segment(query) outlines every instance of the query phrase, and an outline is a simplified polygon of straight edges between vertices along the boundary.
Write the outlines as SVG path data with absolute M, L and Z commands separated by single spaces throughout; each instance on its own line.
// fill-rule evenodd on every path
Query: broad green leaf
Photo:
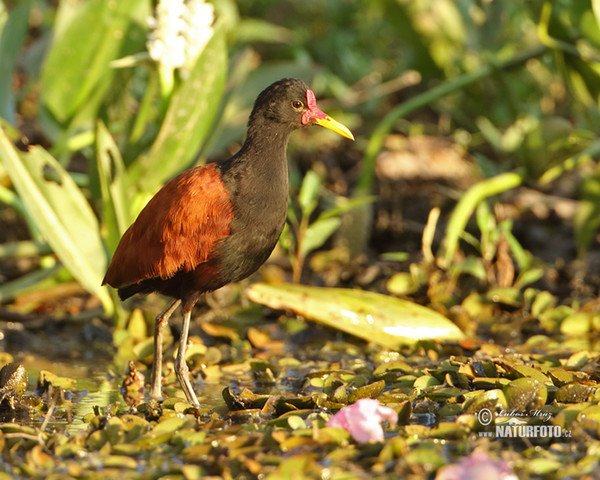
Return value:
M 0 129 L 0 156 L 20 197 L 47 241 L 62 262 L 85 289 L 99 297 L 108 314 L 112 313 L 113 305 L 106 289 L 100 286 L 106 267 L 106 254 L 101 241 L 98 222 L 84 195 L 74 182 L 68 173 L 50 154 L 40 147 L 33 147 L 28 154 L 20 155 Z M 48 168 L 53 169 L 59 177 L 59 181 L 46 181 L 43 171 Z
M 191 164 L 211 129 L 219 107 L 224 88 L 227 65 L 227 56 L 224 32 L 217 28 L 212 38 L 200 55 L 188 78 L 183 81 L 173 94 L 162 125 L 149 153 L 130 167 L 130 180 L 141 185 L 141 190 L 153 192 L 168 179 L 183 170 Z
M 300 246 L 300 252 L 301 256 L 304 256 L 310 252 L 317 249 L 323 245 L 339 227 L 341 223 L 341 218 L 327 218 L 325 219 L 320 219 L 309 225 L 305 233 Z
M 114 140 L 102 122 L 98 122 L 97 133 L 97 163 L 102 201 L 103 219 L 106 242 L 110 251 L 114 251 L 122 235 L 132 222 L 131 191 L 128 186 L 124 163 L 119 150 Z
M 13 81 L 13 72 L 24 40 L 28 30 L 29 15 L 31 4 L 31 0 L 20 0 L 12 11 L 7 21 L 2 29 L 0 37 L 0 72 L 3 72 L 0 76 L 0 117 L 4 118 L 14 125 L 15 119 L 15 99 Z
M 591 4 L 594 15 L 595 18 L 599 28 L 600 28 L 600 0 L 591 0 Z
M 123 54 L 123 44 L 130 39 L 134 24 L 140 30 L 139 24 L 149 13 L 149 2 L 145 0 L 116 1 L 110 0 L 88 0 L 84 2 L 61 2 L 57 15 L 53 41 L 43 69 L 40 89 L 44 104 L 59 123 L 68 123 L 82 108 L 90 108 L 90 99 L 99 102 L 110 85 L 114 72 L 109 63 Z M 136 34 L 136 41 L 142 49 L 144 37 Z
M 9 15 L 9 14 L 5 5 L 4 2 L 0 2 L 0 29 L 3 29 L 8 19 Z
M 363 290 L 318 287 L 286 284 L 272 285 L 259 283 L 251 286 L 246 293 L 252 301 L 263 304 L 275 309 L 284 309 L 366 340 L 386 347 L 395 348 L 402 344 L 413 344 L 420 340 L 456 341 L 465 338 L 463 332 L 453 323 L 442 315 L 426 307 L 401 299 Z

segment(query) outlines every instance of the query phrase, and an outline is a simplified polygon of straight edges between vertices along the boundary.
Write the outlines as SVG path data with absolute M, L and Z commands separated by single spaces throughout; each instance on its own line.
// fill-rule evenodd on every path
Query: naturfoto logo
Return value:
M 530 412 L 519 412 L 515 410 L 511 411 L 503 410 L 497 414 L 487 408 L 483 408 L 477 413 L 477 417 L 480 424 L 485 427 L 489 426 L 493 423 L 493 429 L 479 432 L 479 436 L 491 438 L 532 438 L 571 437 L 571 430 L 564 430 L 560 425 L 529 425 L 525 418 L 532 418 L 541 419 L 546 422 L 551 419 L 551 413 L 538 410 Z

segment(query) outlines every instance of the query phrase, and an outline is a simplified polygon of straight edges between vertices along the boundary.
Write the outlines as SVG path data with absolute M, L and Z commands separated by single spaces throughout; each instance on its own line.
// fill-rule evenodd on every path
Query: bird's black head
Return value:
M 306 97 L 309 87 L 301 80 L 285 78 L 272 84 L 261 92 L 257 98 L 249 121 L 271 121 L 281 124 L 289 125 L 291 130 L 302 127 L 301 119 L 303 114 L 306 109 Z
M 348 138 L 354 139 L 351 132 L 344 126 L 327 115 L 317 107 L 314 94 L 302 80 L 286 78 L 275 82 L 260 93 L 256 101 L 250 117 L 249 128 L 264 129 L 268 123 L 290 132 L 307 125 L 318 124 Z

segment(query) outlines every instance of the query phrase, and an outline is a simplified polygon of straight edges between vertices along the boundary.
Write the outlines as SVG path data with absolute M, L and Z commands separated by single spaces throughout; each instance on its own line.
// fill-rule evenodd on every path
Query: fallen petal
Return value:
M 357 443 L 367 443 L 371 441 L 381 442 L 384 437 L 381 421 L 386 421 L 393 426 L 397 423 L 397 414 L 393 409 L 381 405 L 377 400 L 371 399 L 361 399 L 352 405 L 343 408 L 338 412 L 328 421 L 327 426 L 332 427 L 342 428 L 349 432 Z
M 519 480 L 507 461 L 491 459 L 484 450 L 475 450 L 471 455 L 454 464 L 445 466 L 440 469 L 436 475 L 435 480 Z

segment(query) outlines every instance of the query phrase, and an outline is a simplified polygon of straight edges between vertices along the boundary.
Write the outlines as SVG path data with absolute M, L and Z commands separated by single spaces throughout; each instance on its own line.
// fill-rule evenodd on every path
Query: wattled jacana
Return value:
M 162 351 L 162 331 L 174 310 L 181 304 L 184 316 L 179 348 L 175 364 L 175 372 L 188 402 L 198 406 L 198 401 L 189 379 L 189 372 L 185 359 L 191 313 L 194 305 L 202 294 L 248 277 L 264 263 L 276 245 L 285 223 L 288 203 L 288 172 L 286 148 L 290 134 L 301 127 L 314 124 L 320 125 L 353 140 L 350 130 L 317 108 L 315 97 L 304 82 L 294 79 L 283 79 L 269 86 L 258 96 L 248 122 L 247 138 L 238 153 L 226 160 L 190 169 L 172 179 L 152 198 L 120 240 L 103 282 L 118 289 L 119 296 L 123 300 L 137 293 L 158 292 L 176 299 L 156 317 L 154 337 L 154 356 L 150 397 L 161 399 Z

